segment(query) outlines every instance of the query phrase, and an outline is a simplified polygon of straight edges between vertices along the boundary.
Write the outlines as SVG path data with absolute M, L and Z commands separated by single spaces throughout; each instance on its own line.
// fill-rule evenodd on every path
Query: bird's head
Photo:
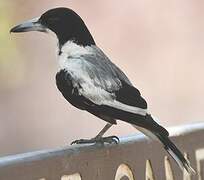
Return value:
M 12 29 L 9 31 L 14 33 L 27 32 L 33 31 L 46 32 L 49 30 L 53 31 L 56 35 L 58 39 L 61 46 L 67 42 L 67 41 L 71 40 L 80 45 L 86 46 L 87 45 L 95 45 L 95 44 L 94 40 L 85 24 L 79 15 L 74 12 L 73 10 L 66 8 L 60 7 L 62 8 L 57 8 L 49 10 L 43 14 L 38 18 L 35 18 L 24 22 L 12 28 Z

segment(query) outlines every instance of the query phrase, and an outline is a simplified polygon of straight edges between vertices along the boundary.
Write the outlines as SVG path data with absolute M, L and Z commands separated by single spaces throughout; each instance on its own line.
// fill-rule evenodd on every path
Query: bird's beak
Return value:
M 24 22 L 12 28 L 12 29 L 9 31 L 14 33 L 27 32 L 34 31 L 47 32 L 47 28 L 39 22 L 39 18 L 34 18 L 36 19 L 32 19 Z

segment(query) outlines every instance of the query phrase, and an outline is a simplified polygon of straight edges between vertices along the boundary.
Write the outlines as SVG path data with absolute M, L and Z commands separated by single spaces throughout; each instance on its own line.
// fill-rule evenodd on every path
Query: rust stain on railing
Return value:
M 186 126 L 173 128 L 171 132 L 174 132 L 171 138 L 184 153 L 185 157 L 189 159 L 192 165 L 197 171 L 197 175 L 191 176 L 184 171 L 183 173 L 176 164 L 166 153 L 158 142 L 150 141 L 140 135 L 129 137 L 121 138 L 121 143 L 117 145 L 90 145 L 83 146 L 79 145 L 55 150 L 40 151 L 36 152 L 0 158 L 0 180 L 82 180 L 183 180 L 204 180 L 203 174 L 204 164 L 204 123 L 203 123 Z

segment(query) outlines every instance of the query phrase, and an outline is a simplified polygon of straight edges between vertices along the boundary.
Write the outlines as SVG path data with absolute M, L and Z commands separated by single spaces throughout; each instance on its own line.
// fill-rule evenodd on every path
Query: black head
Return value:
M 22 32 L 35 31 L 46 32 L 47 30 L 48 29 L 54 32 L 58 38 L 60 47 L 68 41 L 71 40 L 80 45 L 86 46 L 87 45 L 95 45 L 95 44 L 94 40 L 85 24 L 79 15 L 74 12 L 73 10 L 66 8 L 60 7 L 62 8 L 57 8 L 49 10 L 43 14 L 40 18 L 36 18 L 32 20 L 27 21 L 11 29 L 11 32 Z

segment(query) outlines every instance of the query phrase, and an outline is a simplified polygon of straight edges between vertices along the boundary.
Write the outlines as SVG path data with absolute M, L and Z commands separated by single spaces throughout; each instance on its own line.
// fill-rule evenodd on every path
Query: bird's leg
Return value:
M 97 143 L 116 143 L 116 145 L 119 141 L 119 138 L 116 136 L 101 137 L 105 134 L 105 132 L 113 125 L 109 123 L 107 123 L 103 129 L 93 138 L 89 139 L 84 139 L 76 140 L 71 143 L 71 145 L 74 144 L 82 144 Z
M 108 122 L 98 134 L 96 137 L 97 138 L 98 137 L 102 137 L 105 133 L 107 130 L 111 128 L 112 124 L 109 123 Z

